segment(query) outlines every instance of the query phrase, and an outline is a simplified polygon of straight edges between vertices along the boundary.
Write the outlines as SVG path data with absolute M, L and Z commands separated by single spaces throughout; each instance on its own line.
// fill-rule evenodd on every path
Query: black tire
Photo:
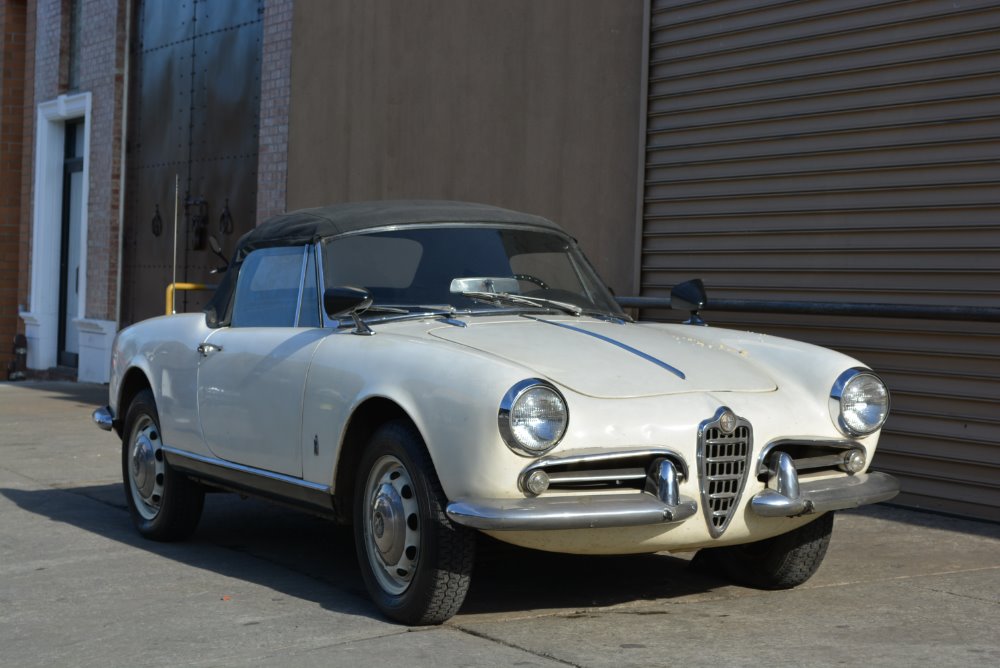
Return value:
M 446 499 L 419 433 L 409 422 L 395 421 L 384 424 L 376 430 L 359 462 L 353 505 L 355 544 L 363 579 L 375 604 L 387 617 L 409 625 L 439 624 L 453 616 L 463 604 L 469 586 L 475 551 L 475 532 L 452 523 L 445 514 Z
M 203 508 L 204 488 L 170 467 L 163 454 L 157 411 L 152 393 L 149 389 L 138 392 L 129 406 L 125 418 L 122 443 L 122 469 L 125 498 L 134 524 L 142 536 L 156 541 L 173 541 L 187 538 L 195 530 Z
M 692 567 L 703 573 L 721 575 L 739 584 L 760 589 L 773 590 L 793 588 L 807 581 L 818 569 L 825 557 L 833 529 L 834 513 L 830 512 L 807 524 L 792 531 L 769 539 L 748 544 L 719 548 L 701 549 L 692 561 Z

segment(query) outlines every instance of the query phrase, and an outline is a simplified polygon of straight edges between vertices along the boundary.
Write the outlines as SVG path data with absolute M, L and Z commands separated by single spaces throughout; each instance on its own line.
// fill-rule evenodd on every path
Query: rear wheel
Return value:
M 163 452 L 157 412 L 151 390 L 142 390 L 132 401 L 126 414 L 122 446 L 122 468 L 125 496 L 133 522 L 141 535 L 154 540 L 167 541 L 183 539 L 190 535 L 196 527 L 202 511 L 204 495 L 203 488 L 169 466 Z
M 834 513 L 830 512 L 808 524 L 789 532 L 769 539 L 748 544 L 700 550 L 695 556 L 691 566 L 706 574 L 720 574 L 739 584 L 762 589 L 788 589 L 806 582 L 818 569 L 826 554 L 832 532 Z
M 475 535 L 470 529 L 452 524 L 445 514 L 446 500 L 422 440 L 411 424 L 397 421 L 382 425 L 373 436 L 359 464 L 354 503 L 355 542 L 362 574 L 372 599 L 384 614 L 403 623 L 417 625 L 441 623 L 455 614 L 461 606 L 468 589 L 474 557 Z

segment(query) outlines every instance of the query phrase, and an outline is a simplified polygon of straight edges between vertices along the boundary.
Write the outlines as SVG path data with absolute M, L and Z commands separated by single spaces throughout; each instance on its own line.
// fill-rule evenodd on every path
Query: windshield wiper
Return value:
M 364 313 L 382 313 L 387 314 L 373 317 L 369 322 L 374 323 L 433 317 L 441 318 L 443 322 L 459 327 L 465 327 L 467 323 L 454 319 L 455 315 L 468 313 L 468 311 L 459 311 L 451 305 L 384 305 L 374 304 Z
M 460 293 L 465 297 L 475 300 L 498 305 L 524 305 L 542 308 L 554 308 L 569 314 L 580 316 L 584 310 L 578 306 L 565 302 L 537 297 L 532 297 L 504 292 L 493 292 L 468 291 Z
M 407 309 L 391 306 L 387 306 L 376 304 L 370 304 L 362 313 L 374 312 L 383 313 L 406 314 L 411 312 Z
M 584 309 L 582 315 L 589 316 L 601 320 L 618 324 L 623 324 L 627 322 L 632 322 L 633 318 L 626 314 L 615 314 L 604 311 L 593 309 Z

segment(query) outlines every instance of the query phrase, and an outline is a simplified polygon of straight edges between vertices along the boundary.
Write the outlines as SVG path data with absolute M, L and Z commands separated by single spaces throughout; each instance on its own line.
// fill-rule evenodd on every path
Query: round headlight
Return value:
M 536 456 L 544 453 L 556 446 L 565 433 L 568 423 L 568 412 L 565 401 L 562 396 L 553 386 L 539 379 L 531 379 L 519 382 L 507 392 L 501 401 L 498 417 L 498 423 L 501 435 L 508 446 L 518 454 Z
M 862 436 L 870 434 L 881 428 L 888 415 L 889 405 L 889 393 L 883 382 L 873 373 L 865 369 L 851 369 L 840 375 L 831 391 L 831 415 L 841 432 L 849 436 Z

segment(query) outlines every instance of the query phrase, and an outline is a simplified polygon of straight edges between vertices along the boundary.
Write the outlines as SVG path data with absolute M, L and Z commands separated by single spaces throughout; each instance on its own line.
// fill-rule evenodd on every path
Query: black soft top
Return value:
M 381 227 L 437 223 L 483 223 L 522 224 L 560 230 L 556 224 L 542 217 L 483 204 L 448 201 L 416 200 L 346 203 L 294 211 L 273 217 L 243 236 L 237 245 L 237 255 L 244 257 L 253 249 L 272 246 L 299 245 L 313 242 L 321 238 Z
M 440 223 L 489 223 L 507 225 L 522 225 L 562 231 L 558 225 L 542 217 L 484 204 L 437 200 L 396 200 L 346 203 L 299 210 L 279 215 L 269 219 L 240 238 L 227 271 L 213 297 L 205 309 L 208 326 L 215 327 L 228 325 L 230 304 L 240 266 L 245 257 L 253 250 L 268 247 L 305 245 L 326 237 L 378 228 Z

